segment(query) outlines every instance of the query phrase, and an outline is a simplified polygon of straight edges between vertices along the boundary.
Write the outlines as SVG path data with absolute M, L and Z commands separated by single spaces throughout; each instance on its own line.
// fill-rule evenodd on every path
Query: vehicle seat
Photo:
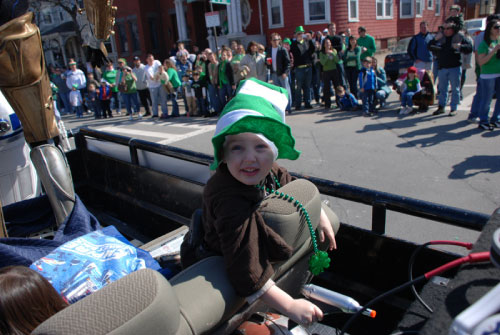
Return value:
M 181 272 L 168 281 L 157 272 L 147 269 L 137 271 L 109 285 L 61 311 L 47 320 L 36 328 L 32 334 L 48 334 L 55 335 L 72 334 L 151 334 L 184 335 L 214 333 L 229 333 L 240 324 L 238 320 L 246 316 L 254 305 L 246 305 L 244 298 L 237 296 L 227 276 L 224 261 L 221 256 L 212 256 L 199 261 Z M 294 255 L 288 260 L 276 265 L 276 272 L 273 278 L 281 288 L 280 281 L 292 266 L 311 252 L 310 234 L 306 224 L 292 203 L 272 195 L 263 201 L 261 208 L 267 224 L 283 236 L 286 242 L 294 247 Z M 317 225 L 322 204 L 317 188 L 307 180 L 297 180 L 280 188 L 283 192 L 292 195 L 303 204 L 309 213 L 313 226 Z M 323 205 L 337 233 L 339 224 L 338 219 L 333 212 Z M 291 281 L 296 281 L 295 277 L 289 275 Z

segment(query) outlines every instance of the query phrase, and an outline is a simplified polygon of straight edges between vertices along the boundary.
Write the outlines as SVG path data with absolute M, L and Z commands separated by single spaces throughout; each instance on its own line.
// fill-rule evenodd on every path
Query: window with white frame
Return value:
M 348 8 L 349 22 L 354 22 L 359 21 L 359 19 L 358 0 L 348 0 Z
M 400 0 L 400 17 L 403 18 L 409 18 L 414 16 L 413 11 L 413 0 Z
M 42 11 L 42 19 L 44 24 L 48 24 L 49 25 L 53 23 L 52 15 L 51 14 L 50 9 L 45 9 L 47 10 Z
M 328 23 L 330 22 L 330 0 L 304 0 L 304 4 L 305 24 Z
M 433 8 L 433 0 L 427 0 L 427 9 L 432 10 Z
M 393 9 L 392 11 L 393 5 L 393 0 L 376 0 L 376 15 L 377 19 L 388 19 L 393 17 Z
M 441 7 L 441 0 L 436 0 L 435 5 L 435 15 L 438 16 L 440 15 Z
M 268 16 L 269 23 L 269 27 L 274 28 L 282 27 L 284 26 L 283 13 L 283 1 L 281 0 L 267 0 Z
M 415 0 L 416 15 L 417 17 L 421 17 L 423 13 L 423 5 L 424 7 L 423 1 L 425 0 Z

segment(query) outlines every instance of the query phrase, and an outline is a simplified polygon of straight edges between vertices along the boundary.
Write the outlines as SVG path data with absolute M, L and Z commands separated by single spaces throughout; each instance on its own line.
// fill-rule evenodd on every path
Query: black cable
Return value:
M 363 307 L 350 317 L 342 329 L 339 335 L 344 335 L 349 328 L 352 323 L 369 307 L 370 307 L 377 302 L 401 290 L 425 280 L 426 280 L 425 275 L 422 275 L 411 281 L 405 283 L 382 294 L 376 297 L 364 305 Z
M 409 281 L 413 281 L 413 265 L 415 261 L 417 254 L 424 248 L 433 243 L 429 242 L 426 243 L 421 245 L 414 250 L 410 258 L 408 266 L 408 271 Z M 431 307 L 423 300 L 417 291 L 415 287 L 415 285 L 411 285 L 411 290 L 417 300 L 431 313 L 433 313 L 433 311 Z

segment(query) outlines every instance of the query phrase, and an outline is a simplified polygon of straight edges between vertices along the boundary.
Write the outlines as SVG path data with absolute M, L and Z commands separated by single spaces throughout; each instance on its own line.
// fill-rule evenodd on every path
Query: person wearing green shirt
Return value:
M 351 36 L 348 40 L 349 45 L 344 53 L 343 57 L 344 63 L 344 67 L 350 91 L 355 97 L 358 97 L 357 82 L 358 76 L 361 69 L 361 47 L 358 46 L 357 39 L 355 36 Z
M 171 100 L 172 104 L 172 112 L 171 117 L 178 117 L 180 116 L 179 111 L 179 109 L 177 101 L 177 91 L 178 89 L 181 85 L 181 81 L 179 77 L 173 61 L 167 58 L 164 62 L 164 67 L 166 70 L 170 81 L 174 89 L 174 93 L 170 94 L 169 95 L 169 99 Z
M 325 103 L 325 109 L 331 109 L 331 92 L 330 88 L 332 82 L 335 88 L 340 85 L 339 74 L 337 70 L 337 66 L 339 59 L 337 52 L 332 46 L 330 39 L 326 38 L 323 43 L 323 47 L 320 53 L 320 62 L 322 66 L 323 70 L 323 91 Z
M 362 50 L 362 52 L 360 56 L 361 60 L 365 59 L 367 57 L 373 57 L 376 51 L 376 45 L 375 40 L 373 37 L 366 33 L 366 28 L 362 26 L 361 25 L 358 29 L 359 36 L 358 41 L 358 46 L 360 46 Z
M 107 65 L 105 70 L 102 76 L 102 79 L 106 81 L 109 85 L 111 88 L 112 93 L 111 102 L 115 109 L 117 114 L 119 115 L 121 110 L 121 101 L 119 96 L 118 87 L 116 84 L 116 79 L 117 71 L 114 69 L 112 61 L 111 63 L 110 61 Z
M 121 96 L 125 102 L 127 111 L 127 115 L 129 115 L 129 119 L 133 121 L 133 116 L 134 114 L 138 116 L 138 120 L 142 118 L 142 115 L 140 113 L 140 105 L 137 92 L 136 84 L 137 78 L 130 67 L 127 64 L 125 59 L 121 58 L 119 60 L 120 69 L 117 72 L 117 82 L 124 88 L 121 93 Z M 134 110 L 132 110 L 132 103 L 134 106 Z
M 480 66 L 480 75 L 478 84 L 481 88 L 481 96 L 478 114 L 480 120 L 478 127 L 485 130 L 493 130 L 493 128 L 500 128 L 500 99 L 498 99 L 495 105 L 493 114 L 488 123 L 488 116 L 490 108 L 490 104 L 493 96 L 496 92 L 497 97 L 500 97 L 500 59 L 497 58 L 497 53 L 500 48 L 500 21 L 495 20 L 488 22 L 486 27 L 483 41 L 479 44 L 477 61 Z

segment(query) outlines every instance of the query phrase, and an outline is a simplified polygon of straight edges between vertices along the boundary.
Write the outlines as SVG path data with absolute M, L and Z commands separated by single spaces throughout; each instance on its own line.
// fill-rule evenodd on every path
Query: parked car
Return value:
M 385 57 L 384 68 L 388 77 L 391 81 L 395 81 L 401 73 L 405 73 L 407 68 L 413 65 L 413 61 L 408 54 L 407 51 L 409 43 L 410 43 L 411 37 L 407 37 L 399 40 L 395 46 L 391 49 L 391 53 Z
M 469 34 L 469 35 L 474 36 L 478 34 L 486 29 L 486 18 L 477 18 L 479 19 L 474 19 L 466 20 L 465 23 L 465 28 Z

